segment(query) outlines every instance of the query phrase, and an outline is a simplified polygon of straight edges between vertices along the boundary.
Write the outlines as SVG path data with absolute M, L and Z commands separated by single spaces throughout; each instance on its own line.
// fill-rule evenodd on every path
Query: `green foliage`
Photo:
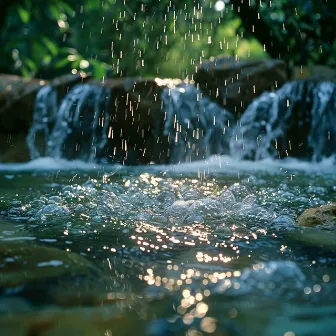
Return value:
M 290 64 L 324 63 L 335 64 L 335 49 L 333 45 L 334 40 L 332 32 L 335 12 L 330 0 L 281 0 L 267 1 L 252 1 L 250 9 L 255 10 L 269 29 L 261 35 L 251 33 L 249 28 L 256 18 L 244 17 L 235 8 L 235 1 L 241 7 L 241 0 L 231 0 L 232 4 L 227 4 L 223 11 L 216 11 L 214 7 L 217 0 L 72 0 L 14 0 L 6 19 L 6 23 L 0 33 L 0 71 L 20 74 L 26 77 L 31 76 L 49 78 L 65 73 L 89 72 L 99 79 L 105 76 L 139 76 L 183 77 L 194 72 L 197 65 L 204 59 L 221 54 L 245 58 L 269 57 L 277 52 L 266 54 L 263 46 L 269 37 L 270 31 L 278 43 L 277 47 L 282 58 Z
M 280 50 L 283 59 L 292 64 L 305 64 L 309 63 L 313 64 L 318 63 L 334 65 L 336 60 L 335 56 L 332 52 L 335 39 L 336 9 L 336 2 L 328 0 L 285 0 L 281 1 L 273 1 L 271 7 L 268 2 L 264 2 L 264 6 L 260 6 L 260 2 L 256 3 L 264 20 L 268 26 L 272 28 L 273 33 L 278 39 L 285 50 Z

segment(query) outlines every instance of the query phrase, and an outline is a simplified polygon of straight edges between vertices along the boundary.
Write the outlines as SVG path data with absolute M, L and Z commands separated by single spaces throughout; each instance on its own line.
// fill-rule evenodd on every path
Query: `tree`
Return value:
M 309 63 L 323 64 L 335 62 L 335 59 L 331 59 L 336 35 L 334 29 L 336 22 L 336 2 L 328 0 L 293 0 L 271 1 L 232 0 L 232 7 L 235 12 L 241 19 L 243 29 L 247 36 L 255 36 L 265 48 L 266 52 L 273 58 L 281 58 L 291 65 L 305 65 Z
M 38 77 L 49 78 L 65 73 L 89 72 L 99 79 L 105 76 L 152 76 L 183 77 L 194 72 L 196 67 L 203 59 L 222 54 L 240 57 L 270 57 L 283 59 L 288 65 L 325 64 L 334 65 L 336 52 L 334 28 L 336 23 L 336 2 L 331 0 L 229 0 L 159 0 L 15 0 L 0 0 L 0 71 Z M 222 10 L 218 11 L 214 9 L 216 2 L 222 1 Z

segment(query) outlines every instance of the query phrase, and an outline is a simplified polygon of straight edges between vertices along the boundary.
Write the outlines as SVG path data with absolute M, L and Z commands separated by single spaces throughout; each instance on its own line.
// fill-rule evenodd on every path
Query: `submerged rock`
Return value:
M 321 225 L 326 226 L 332 226 L 336 225 L 336 203 L 332 203 L 330 204 L 326 204 L 321 206 L 317 208 L 307 209 L 297 218 L 297 225 L 300 226 L 312 227 Z
M 15 335 L 22 336 L 26 335 L 55 336 L 65 336 L 63 335 L 82 336 L 121 335 L 121 336 L 132 335 L 143 335 L 145 319 L 140 319 L 137 314 L 131 312 L 123 313 L 121 308 L 116 304 L 98 307 L 77 307 L 69 309 L 65 309 L 53 306 L 47 307 L 43 310 L 36 310 L 28 313 L 8 314 L 2 314 L 0 317 L 0 335 Z
M 56 278 L 65 274 L 84 274 L 95 270 L 94 266 L 86 259 L 75 253 L 62 251 L 55 248 L 50 248 L 41 246 L 24 244 L 21 242 L 2 242 L 0 248 L 0 288 L 5 288 L 20 285 L 27 284 L 31 282 L 51 278 Z
M 336 247 L 336 233 L 332 232 L 328 230 L 322 230 L 314 228 L 310 228 L 305 230 L 295 231 L 294 230 L 286 235 L 287 238 L 294 241 L 306 246 L 310 247 L 314 247 L 321 248 L 321 247 L 326 250 L 335 251 Z

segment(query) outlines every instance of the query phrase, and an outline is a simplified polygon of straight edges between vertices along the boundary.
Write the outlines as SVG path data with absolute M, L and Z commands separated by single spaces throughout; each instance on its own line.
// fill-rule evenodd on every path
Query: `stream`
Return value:
M 118 165 L 103 165 L 58 159 L 42 158 L 23 164 L 0 164 L 0 237 L 2 248 L 1 256 L 0 335 L 29 335 L 230 335 L 301 336 L 334 334 L 336 309 L 334 292 L 336 284 L 335 263 L 336 236 L 331 227 L 315 228 L 298 227 L 294 221 L 305 209 L 336 201 L 336 178 L 332 159 L 313 164 L 291 159 L 280 161 L 267 160 L 252 162 L 238 161 L 226 156 L 212 156 L 207 160 L 177 165 L 156 165 L 129 167 Z M 69 261 L 59 251 L 69 255 Z M 23 254 L 22 245 L 28 249 Z

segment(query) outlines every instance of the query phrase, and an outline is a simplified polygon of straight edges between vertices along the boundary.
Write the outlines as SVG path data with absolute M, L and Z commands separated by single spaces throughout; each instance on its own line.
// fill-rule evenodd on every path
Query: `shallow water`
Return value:
M 0 300 L 0 335 L 8 335 L 226 335 L 332 335 L 336 325 L 335 287 L 336 283 L 335 265 L 336 235 L 333 227 L 306 229 L 296 227 L 295 220 L 304 209 L 336 201 L 336 178 L 332 164 L 324 163 L 314 166 L 301 162 L 286 162 L 238 163 L 224 157 L 214 157 L 205 162 L 174 166 L 153 166 L 129 168 L 120 166 L 96 167 L 64 162 L 40 161 L 26 165 L 2 165 L 0 176 L 0 239 L 4 248 L 18 242 L 22 246 L 41 246 L 79 254 L 91 263 L 90 271 L 80 269 L 71 273 L 63 272 L 49 276 L 38 272 L 46 266 L 53 270 L 66 267 L 53 250 L 35 264 L 20 257 L 24 270 L 11 278 L 12 285 L 2 285 Z M 4 269 L 15 261 L 10 258 L 2 258 L 0 267 Z M 24 279 L 29 269 L 34 271 L 30 281 Z

